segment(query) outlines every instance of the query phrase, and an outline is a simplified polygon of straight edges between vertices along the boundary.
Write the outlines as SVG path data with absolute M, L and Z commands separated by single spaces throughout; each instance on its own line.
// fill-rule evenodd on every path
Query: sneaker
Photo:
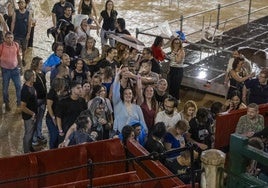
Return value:
M 11 111 L 11 108 L 9 104 L 7 102 L 6 104 L 6 111 L 9 111 L 7 112 Z
M 33 141 L 32 144 L 34 146 L 38 146 L 39 144 L 39 142 L 37 141 Z
M 47 143 L 47 139 L 43 136 L 37 138 L 39 143 L 46 144 Z

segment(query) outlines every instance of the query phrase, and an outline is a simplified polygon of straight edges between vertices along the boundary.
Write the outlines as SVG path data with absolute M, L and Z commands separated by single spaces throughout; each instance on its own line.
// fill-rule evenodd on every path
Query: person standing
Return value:
M 61 18 L 64 14 L 64 7 L 66 6 L 71 7 L 72 11 L 73 14 L 75 11 L 75 10 L 72 4 L 68 2 L 65 1 L 67 0 L 60 0 L 60 1 L 54 4 L 52 11 L 52 18 L 53 26 L 56 27 L 57 25 L 58 20 L 59 22 L 60 16 Z
M 169 93 L 178 100 L 180 100 L 180 87 L 183 77 L 183 65 L 185 57 L 185 52 L 183 48 L 181 40 L 177 38 L 176 38 L 172 40 L 171 45 L 171 52 L 170 71 L 168 77 L 169 89 Z
M 265 68 L 261 70 L 257 78 L 253 79 L 247 79 L 243 88 L 243 93 L 242 98 L 245 103 L 246 101 L 247 93 L 249 90 L 248 102 L 250 103 L 263 104 L 268 103 L 268 69 L 266 68 Z
M 61 143 L 64 139 L 64 137 L 68 130 L 72 125 L 81 112 L 87 109 L 87 105 L 85 101 L 82 97 L 80 97 L 82 94 L 82 84 L 75 81 L 72 81 L 70 85 L 71 93 L 69 97 L 60 101 L 56 108 L 55 114 L 56 118 L 56 123 L 58 127 L 59 135 L 59 143 Z
M 114 10 L 114 4 L 112 0 L 107 0 L 105 4 L 105 10 L 101 11 L 99 21 L 99 23 L 100 25 L 103 20 L 103 24 L 102 26 L 100 36 L 101 34 L 101 42 L 102 46 L 106 45 L 107 43 L 108 38 L 107 36 L 108 32 L 113 32 L 114 34 L 116 27 L 115 29 L 115 25 L 117 18 L 117 16 L 118 14 L 116 10 Z M 109 42 L 112 47 L 116 46 L 115 45 L 115 41 L 113 39 L 109 39 Z
M 36 90 L 37 96 L 38 107 L 38 111 L 35 124 L 36 124 L 36 129 L 34 133 L 33 141 L 33 145 L 37 145 L 40 143 L 44 144 L 45 143 L 47 142 L 46 138 L 42 135 L 42 124 L 44 115 L 46 108 L 46 96 L 47 92 L 46 83 L 46 79 L 44 74 L 41 70 L 43 65 L 43 59 L 37 56 L 32 59 L 31 68 L 31 70 L 33 70 L 36 76 L 36 77 L 35 81 L 33 85 Z
M 28 42 L 27 47 L 33 47 L 34 30 L 34 29 L 36 25 L 36 19 L 34 19 L 34 11 L 33 6 L 31 0 L 25 0 L 26 4 L 26 9 L 30 12 L 32 19 L 31 27 L 30 36 Z
M 35 89 L 33 86 L 35 79 L 35 75 L 33 71 L 31 70 L 26 70 L 24 74 L 25 83 L 24 84 L 21 91 L 21 98 L 22 102 L 21 103 L 22 113 L 22 117 L 24 121 L 24 127 L 25 131 L 23 139 L 23 145 L 24 153 L 27 153 L 35 151 L 34 150 L 32 146 L 32 140 L 34 132 L 36 128 L 35 123 L 38 105 L 37 104 L 37 94 Z
M 31 28 L 32 24 L 32 16 L 28 10 L 26 8 L 26 4 L 25 0 L 20 0 L 18 1 L 19 9 L 15 10 L 15 11 L 12 17 L 11 30 L 11 31 L 14 35 L 14 40 L 20 44 L 22 51 L 22 62 L 23 66 L 27 65 L 24 59 L 25 57 L 25 53 L 27 48 L 27 44 L 30 37 Z
M 3 80 L 2 78 L 2 83 L 3 91 L 2 89 L 3 95 L 3 102 L 5 103 L 6 107 L 6 111 L 10 111 L 11 110 L 9 102 L 9 95 L 8 91 L 10 79 L 12 79 L 13 82 L 15 86 L 16 92 L 17 104 L 18 108 L 21 104 L 21 92 L 20 94 L 21 88 L 20 72 L 21 58 L 19 52 L 19 47 L 18 43 L 14 42 L 14 36 L 11 32 L 7 32 L 5 35 L 5 42 L 1 44 L 0 45 L 0 65 L 2 70 L 2 74 Z
M 229 79 L 230 85 L 227 94 L 227 99 L 230 99 L 230 97 L 233 91 L 237 90 L 241 92 L 239 93 L 242 93 L 242 90 L 244 85 L 244 81 L 255 76 L 255 73 L 253 73 L 246 75 L 242 69 L 244 62 L 244 58 L 242 58 L 238 57 L 240 58 L 235 58 L 233 63 L 232 66 L 232 70 L 230 70 L 228 74 L 229 74 Z
M 92 17 L 92 12 L 95 17 L 96 19 L 97 17 L 97 13 L 96 9 L 97 11 L 96 6 L 94 0 L 80 0 L 78 7 L 78 14 L 88 15 L 90 19 L 91 15 Z

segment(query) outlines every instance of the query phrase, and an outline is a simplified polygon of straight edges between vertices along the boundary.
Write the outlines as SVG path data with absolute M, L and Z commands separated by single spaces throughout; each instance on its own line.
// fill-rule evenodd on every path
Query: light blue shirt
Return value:
M 117 131 L 121 132 L 124 126 L 128 125 L 132 122 L 135 121 L 139 121 L 141 125 L 144 125 L 145 132 L 147 133 L 148 131 L 146 124 L 144 120 L 143 114 L 141 109 L 140 106 L 136 105 L 137 104 L 132 104 L 131 109 L 132 114 L 129 114 L 125 105 L 123 101 L 121 100 L 120 95 L 120 83 L 116 77 L 115 80 L 113 84 L 113 94 L 112 98 L 114 107 L 114 124 L 113 128 L 116 132 Z

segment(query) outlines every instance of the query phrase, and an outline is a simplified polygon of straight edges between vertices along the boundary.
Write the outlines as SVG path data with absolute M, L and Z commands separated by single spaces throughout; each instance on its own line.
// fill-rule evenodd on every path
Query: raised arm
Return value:
M 80 0 L 79 4 L 78 5 L 78 14 L 81 14 L 82 10 L 82 4 L 83 0 Z
M 248 79 L 254 76 L 254 74 L 251 74 L 247 76 L 243 77 L 238 76 L 236 72 L 233 70 L 232 71 L 231 69 L 230 74 L 232 77 L 233 78 L 237 81 L 239 82 L 243 82 Z
M 13 34 L 14 30 L 14 29 L 16 21 L 16 13 L 15 10 L 12 16 L 11 29 L 10 29 Z
M 116 74 L 115 79 L 113 85 L 113 89 L 112 87 L 113 91 L 112 100 L 114 105 L 118 104 L 121 100 L 120 91 L 120 79 L 121 69 L 122 65 L 119 69 L 117 67 L 116 70 Z
M 97 20 L 97 10 L 94 0 L 91 0 L 91 2 L 93 13 Z

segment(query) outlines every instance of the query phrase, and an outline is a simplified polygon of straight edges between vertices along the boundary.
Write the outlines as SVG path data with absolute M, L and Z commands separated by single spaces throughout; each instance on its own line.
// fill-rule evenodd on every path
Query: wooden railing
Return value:
M 215 142 L 214 147 L 217 149 L 225 150 L 226 149 L 229 147 L 230 139 L 230 135 L 235 132 L 236 126 L 241 116 L 246 114 L 247 110 L 248 109 L 244 109 L 240 110 L 237 110 L 227 114 L 221 114 L 217 115 L 216 120 Z M 263 115 L 265 119 L 265 125 L 268 126 L 268 104 L 264 104 L 259 106 L 259 113 Z

